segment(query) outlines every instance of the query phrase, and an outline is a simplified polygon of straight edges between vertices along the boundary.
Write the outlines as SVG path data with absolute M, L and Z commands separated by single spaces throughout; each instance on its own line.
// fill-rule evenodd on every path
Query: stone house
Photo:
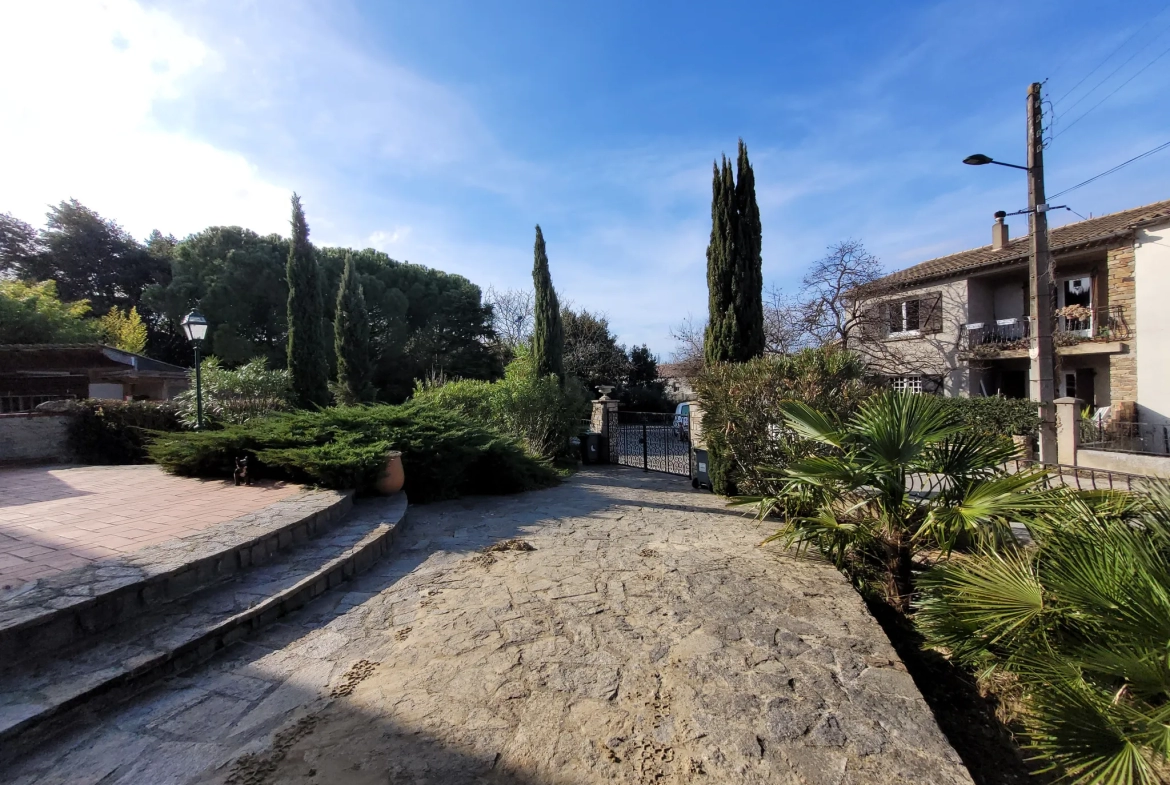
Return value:
M 1078 397 L 1094 407 L 1136 407 L 1142 421 L 1170 422 L 1170 254 L 1170 204 L 1168 200 L 1051 229 L 1049 233 L 1056 287 L 1056 396 Z M 1001 216 L 997 218 L 990 245 L 926 261 L 882 278 L 867 290 L 859 308 L 863 315 L 858 346 L 873 373 L 896 389 L 959 396 L 999 395 L 1028 398 L 1030 319 L 1028 315 L 1028 237 L 1011 240 Z

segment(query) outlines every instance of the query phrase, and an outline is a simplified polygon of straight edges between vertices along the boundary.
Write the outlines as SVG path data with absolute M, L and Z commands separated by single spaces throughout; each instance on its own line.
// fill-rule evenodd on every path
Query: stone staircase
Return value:
M 23 587 L 0 598 L 0 765 L 72 721 L 131 695 L 156 680 L 186 670 L 367 569 L 389 549 L 405 522 L 407 502 L 404 494 L 354 503 L 350 493 L 310 491 L 195 535 Z

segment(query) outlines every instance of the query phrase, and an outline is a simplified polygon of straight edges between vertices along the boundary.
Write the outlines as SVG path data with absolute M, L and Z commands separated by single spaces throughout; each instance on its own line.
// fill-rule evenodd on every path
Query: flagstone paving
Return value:
M 132 553 L 147 546 L 176 539 L 244 515 L 302 491 L 298 485 L 264 482 L 236 488 L 230 480 L 203 480 L 169 475 L 155 466 L 120 466 L 46 467 L 0 469 L 0 591 L 12 590 L 29 581 L 66 572 L 106 558 Z
M 757 545 L 763 533 L 712 496 L 690 490 L 684 479 L 625 470 L 584 470 L 557 488 L 518 496 L 470 499 L 411 508 L 400 549 L 336 595 L 327 595 L 215 660 L 104 712 L 6 768 L 7 783 L 210 783 L 262 785 L 270 783 L 733 783 L 965 783 L 972 781 L 885 636 L 852 587 L 829 565 Z

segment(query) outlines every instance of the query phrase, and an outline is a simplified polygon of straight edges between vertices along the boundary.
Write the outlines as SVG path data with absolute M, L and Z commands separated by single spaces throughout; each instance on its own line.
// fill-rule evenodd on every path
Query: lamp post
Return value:
M 201 375 L 200 346 L 206 335 L 208 327 L 208 323 L 205 317 L 195 309 L 182 319 L 181 325 L 188 339 L 193 344 L 196 376 L 196 389 L 197 419 L 196 430 L 202 430 L 204 425 L 203 418 L 201 388 Z
M 1058 464 L 1054 403 L 1055 383 L 1055 356 L 1053 340 L 1053 281 L 1051 257 L 1049 252 L 1046 213 L 1049 209 L 1045 197 L 1043 166 L 1043 128 L 1041 106 L 1041 85 L 1033 82 L 1028 91 L 1027 116 L 1027 166 L 1003 163 L 982 154 L 970 155 L 962 162 L 969 165 L 995 164 L 1026 171 L 1028 179 L 1028 212 L 1030 216 L 1031 252 L 1029 271 L 1029 289 L 1030 311 L 1033 321 L 1029 353 L 1031 368 L 1029 383 L 1031 399 L 1038 403 L 1040 419 L 1039 437 L 1040 461 L 1045 464 Z

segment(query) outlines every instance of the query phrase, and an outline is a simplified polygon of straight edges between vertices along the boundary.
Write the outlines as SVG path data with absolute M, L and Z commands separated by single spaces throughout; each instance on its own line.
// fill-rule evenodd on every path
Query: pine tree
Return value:
M 370 329 L 364 295 L 351 255 L 347 252 L 337 297 L 334 325 L 334 344 L 337 361 L 337 379 L 339 396 L 347 403 L 357 403 L 370 398 L 370 377 L 371 373 L 370 350 Z
M 323 406 L 329 404 L 328 376 L 328 361 L 324 338 L 322 297 L 319 267 L 308 239 L 309 232 L 299 195 L 292 195 L 292 235 L 286 273 L 289 293 L 288 302 L 288 364 L 294 396 L 297 404 L 302 407 Z
M 762 229 L 759 210 L 756 199 L 754 173 L 749 160 L 745 143 L 740 138 L 738 147 L 737 180 L 735 194 L 736 211 L 738 219 L 735 270 L 737 284 L 735 288 L 737 323 L 739 334 L 737 360 L 744 361 L 763 355 L 766 343 L 764 327 L 762 292 Z
M 560 308 L 555 290 L 552 284 L 544 239 L 539 225 L 536 225 L 533 275 L 535 294 L 535 321 L 532 342 L 532 366 L 538 375 L 555 374 L 563 384 L 564 378 L 564 334 Z

